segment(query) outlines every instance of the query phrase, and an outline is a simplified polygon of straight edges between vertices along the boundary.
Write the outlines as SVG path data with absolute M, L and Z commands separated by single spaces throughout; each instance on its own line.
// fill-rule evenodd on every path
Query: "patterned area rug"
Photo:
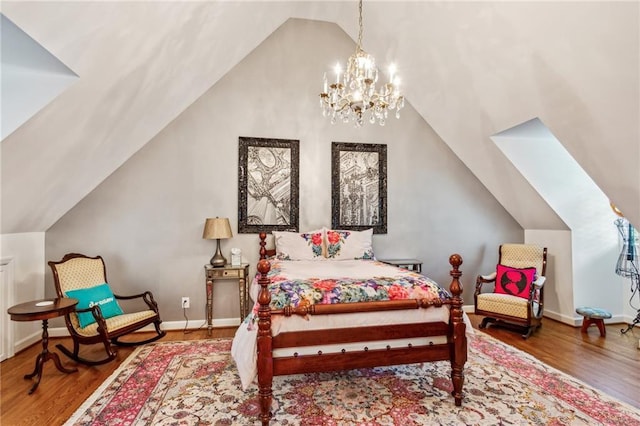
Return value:
M 451 396 L 450 367 L 449 362 L 442 362 L 357 370 L 343 372 L 274 377 L 274 416 L 272 424 L 287 425 L 591 425 L 599 424 L 628 426 L 640 424 L 640 410 L 616 400 L 542 363 L 522 352 L 503 344 L 485 334 L 477 332 L 469 341 L 469 359 L 465 368 L 465 398 L 461 407 L 456 407 Z M 257 425 L 259 410 L 256 385 L 243 393 L 230 350 L 231 340 L 202 340 L 196 341 L 158 343 L 138 348 L 72 417 L 66 425 Z

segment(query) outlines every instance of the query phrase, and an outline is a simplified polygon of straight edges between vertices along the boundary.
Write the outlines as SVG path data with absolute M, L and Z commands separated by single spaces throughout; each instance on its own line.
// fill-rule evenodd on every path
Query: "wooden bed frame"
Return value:
M 260 233 L 260 259 L 257 268 L 260 275 L 258 281 L 261 287 L 258 299 L 259 306 L 258 315 L 257 360 L 259 393 L 262 425 L 268 425 L 271 417 L 272 391 L 273 376 L 316 372 L 321 372 L 435 361 L 450 360 L 455 406 L 461 406 L 463 397 L 464 367 L 467 357 L 466 325 L 463 320 L 462 286 L 459 281 L 462 258 L 457 254 L 451 255 L 448 262 L 452 265 L 450 291 L 453 297 L 449 300 L 433 302 L 415 299 L 326 305 L 320 304 L 295 308 L 290 306 L 277 310 L 270 310 L 271 297 L 268 290 L 270 265 L 266 258 L 275 254 L 275 250 L 266 250 L 266 233 Z M 276 337 L 271 334 L 271 315 L 315 315 L 353 313 L 426 308 L 450 304 L 449 323 L 441 322 L 406 324 L 279 333 Z M 335 344 L 392 339 L 438 336 L 447 335 L 447 343 L 421 346 L 413 346 L 372 350 L 353 351 L 337 353 L 306 355 L 273 358 L 272 349 L 311 346 L 321 342 L 325 344 Z

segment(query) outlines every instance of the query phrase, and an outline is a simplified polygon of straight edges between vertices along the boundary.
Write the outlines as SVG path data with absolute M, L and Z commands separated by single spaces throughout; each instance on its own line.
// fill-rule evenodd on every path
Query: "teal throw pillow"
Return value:
M 76 305 L 76 309 L 84 309 L 89 308 L 95 305 L 99 305 L 104 319 L 123 314 L 122 310 L 108 285 L 105 283 L 92 287 L 83 289 L 71 290 L 67 292 L 65 296 L 76 299 L 80 302 Z M 77 314 L 79 319 L 80 327 L 84 328 L 89 325 L 96 322 L 92 312 L 83 312 Z

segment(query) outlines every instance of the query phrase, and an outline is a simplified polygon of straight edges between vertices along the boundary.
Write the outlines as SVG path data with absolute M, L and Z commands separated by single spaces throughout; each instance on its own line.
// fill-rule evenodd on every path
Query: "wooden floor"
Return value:
M 498 328 L 487 328 L 486 332 L 504 342 L 531 354 L 542 361 L 640 409 L 640 350 L 638 344 L 640 329 L 636 328 L 633 333 L 620 334 L 621 325 L 608 325 L 606 338 L 600 338 L 597 329 L 592 327 L 587 335 L 582 334 L 579 329 L 546 318 L 543 327 L 526 341 L 518 333 Z M 45 364 L 43 378 L 37 390 L 31 395 L 27 394 L 32 382 L 23 379 L 23 375 L 33 371 L 35 359 L 42 346 L 37 344 L 0 364 L 1 402 L 0 426 L 27 425 L 59 425 L 64 423 L 73 413 L 134 349 L 123 347 L 118 349 L 118 358 L 109 364 L 95 367 L 78 366 L 78 372 L 67 375 L 58 371 L 50 360 Z M 169 332 L 163 340 L 188 340 L 209 338 L 205 329 L 184 333 L 180 331 Z M 233 336 L 235 329 L 215 329 L 212 338 Z M 50 350 L 58 343 L 69 344 L 70 338 L 50 340 Z M 472 323 L 475 329 L 480 320 L 471 314 Z M 74 365 L 63 355 L 63 362 L 68 366 Z

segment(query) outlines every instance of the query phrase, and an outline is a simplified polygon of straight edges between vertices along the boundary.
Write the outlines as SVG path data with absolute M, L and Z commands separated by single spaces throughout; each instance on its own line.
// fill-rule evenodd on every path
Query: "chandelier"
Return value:
M 400 111 L 404 106 L 404 99 L 399 90 L 400 79 L 395 75 L 395 68 L 392 64 L 389 68 L 389 80 L 378 89 L 376 85 L 378 80 L 378 70 L 376 66 L 374 57 L 365 52 L 362 48 L 363 25 L 362 20 L 362 0 L 359 0 L 359 31 L 357 45 L 355 53 L 349 57 L 345 74 L 338 63 L 335 68 L 335 82 L 329 83 L 325 72 L 323 79 L 323 90 L 320 96 L 320 102 L 324 117 L 329 116 L 333 125 L 338 119 L 345 123 L 352 122 L 358 127 L 362 126 L 366 119 L 373 124 L 377 121 L 379 125 L 384 126 L 389 110 L 395 110 L 396 119 L 400 117 Z

